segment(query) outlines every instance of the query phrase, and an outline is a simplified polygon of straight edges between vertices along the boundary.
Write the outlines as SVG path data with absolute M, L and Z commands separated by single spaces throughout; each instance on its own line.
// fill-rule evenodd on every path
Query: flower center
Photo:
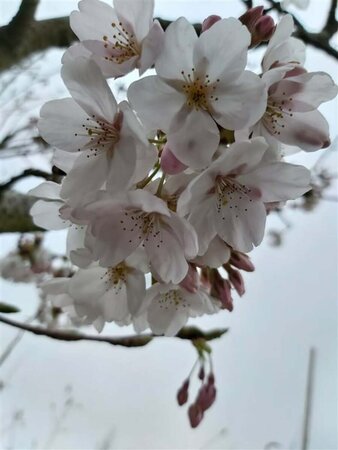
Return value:
M 247 197 L 250 203 L 254 195 L 253 190 L 239 183 L 233 178 L 218 176 L 216 180 L 216 198 L 217 196 L 216 205 L 217 213 L 221 214 L 224 207 L 228 206 L 233 212 L 238 219 L 239 206 L 241 200 Z M 248 209 L 244 207 L 244 212 L 248 212 Z M 222 220 L 225 220 L 224 216 Z
M 123 262 L 121 262 L 121 263 L 114 267 L 108 267 L 105 274 L 101 277 L 103 278 L 101 279 L 106 278 L 105 283 L 107 285 L 106 290 L 109 291 L 109 289 L 121 289 L 121 285 L 125 283 L 126 283 L 129 271 L 130 270 L 128 266 Z
M 216 88 L 216 84 L 221 80 L 217 79 L 216 83 L 211 84 L 210 79 L 207 73 L 204 78 L 200 78 L 195 75 L 195 70 L 196 69 L 192 68 L 192 74 L 188 73 L 187 75 L 182 69 L 181 74 L 184 80 L 182 87 L 187 99 L 187 105 L 198 110 L 202 109 L 208 111 L 210 108 L 210 102 L 214 101 L 218 101 L 218 97 L 214 97 L 213 93 Z
M 161 309 L 168 309 L 169 307 L 173 307 L 177 310 L 179 307 L 186 308 L 191 305 L 189 305 L 189 303 L 184 300 L 179 290 L 171 290 L 167 292 L 160 295 L 159 300 L 159 305 Z
M 86 144 L 85 148 L 89 148 L 93 156 L 96 156 L 99 150 L 104 150 L 109 152 L 110 156 L 112 156 L 112 152 L 115 144 L 119 141 L 122 118 L 122 114 L 118 112 L 113 123 L 109 123 L 102 119 L 98 118 L 94 115 L 90 118 L 88 117 L 85 124 L 81 124 L 84 131 L 84 134 L 75 133 L 75 136 L 84 136 L 88 135 L 90 138 L 90 142 Z M 77 151 L 81 151 L 80 147 Z M 87 155 L 88 158 L 91 155 Z
M 270 97 L 268 99 L 267 108 L 263 117 L 263 122 L 270 131 L 270 133 L 277 136 L 281 134 L 280 129 L 285 129 L 285 117 L 293 117 L 292 108 L 292 97 L 286 98 L 286 94 L 287 93 L 283 92 L 282 96 L 286 99 L 282 100 L 281 100 Z
M 139 56 L 141 51 L 139 46 L 133 34 L 129 33 L 120 21 L 117 25 L 114 21 L 111 25 L 114 31 L 113 38 L 113 42 L 109 41 L 108 35 L 103 36 L 104 48 L 109 52 L 110 56 L 105 56 L 105 60 L 107 60 L 119 64 L 121 64 L 135 56 Z

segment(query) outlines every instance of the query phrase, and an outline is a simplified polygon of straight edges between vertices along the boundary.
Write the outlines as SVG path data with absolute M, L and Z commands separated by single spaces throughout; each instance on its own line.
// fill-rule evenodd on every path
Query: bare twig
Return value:
M 329 40 L 337 31 L 338 22 L 337 21 L 335 17 L 335 15 L 337 7 L 337 0 L 331 0 L 331 2 L 327 20 L 322 30 L 322 33 L 326 35 Z
M 109 336 L 96 336 L 88 335 L 72 330 L 61 330 L 55 329 L 53 330 L 16 321 L 0 315 L 0 322 L 22 330 L 30 332 L 34 334 L 48 337 L 54 339 L 64 341 L 84 341 L 105 342 L 112 345 L 127 347 L 141 347 L 146 345 L 153 340 L 156 336 L 149 334 L 117 337 Z M 202 339 L 209 341 L 222 337 L 229 329 L 217 329 L 205 332 L 195 327 L 185 327 L 175 336 L 180 339 L 193 341 L 197 339 Z
M 41 170 L 37 169 L 30 168 L 25 170 L 21 173 L 11 178 L 11 179 L 4 183 L 0 185 L 0 193 L 12 187 L 13 184 L 22 179 L 31 176 L 43 178 L 46 180 L 51 181 L 55 180 L 55 175 Z

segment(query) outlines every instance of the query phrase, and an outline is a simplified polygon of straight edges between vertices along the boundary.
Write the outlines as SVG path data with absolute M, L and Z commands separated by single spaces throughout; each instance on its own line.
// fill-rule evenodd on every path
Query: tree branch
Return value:
M 37 169 L 32 168 L 24 170 L 21 174 L 16 175 L 6 182 L 0 185 L 0 194 L 6 190 L 8 190 L 13 184 L 22 179 L 31 176 L 39 177 L 49 181 L 55 181 L 55 175 L 38 169 Z
M 104 342 L 113 345 L 125 347 L 141 347 L 146 345 L 156 337 L 164 337 L 147 334 L 143 335 L 127 336 L 116 337 L 110 336 L 100 336 L 88 335 L 71 330 L 67 331 L 63 330 L 52 330 L 38 326 L 34 326 L 27 323 L 21 323 L 0 315 L 0 322 L 22 330 L 30 332 L 36 335 L 42 335 L 56 340 L 67 341 L 85 341 Z M 228 332 L 228 329 L 216 329 L 209 332 L 204 332 L 195 327 L 184 327 L 175 337 L 180 339 L 193 341 L 197 339 L 202 339 L 209 341 L 220 338 L 221 337 Z
M 338 51 L 330 46 L 328 37 L 325 33 L 321 32 L 317 33 L 311 33 L 307 31 L 298 19 L 288 12 L 282 8 L 281 4 L 275 0 L 267 0 L 271 6 L 271 8 L 282 14 L 290 14 L 293 18 L 296 27 L 296 31 L 293 36 L 297 37 L 307 44 L 324 51 L 329 55 L 338 60 Z
M 322 33 L 326 35 L 329 40 L 337 31 L 338 22 L 337 21 L 335 17 L 336 10 L 337 6 L 337 0 L 331 0 L 331 2 L 327 20 L 323 28 Z
M 24 232 L 45 231 L 36 226 L 33 222 L 29 212 L 32 205 L 36 202 L 36 198 L 32 197 L 10 190 L 0 194 L 0 215 L 1 219 L 0 224 L 0 233 L 13 232 Z

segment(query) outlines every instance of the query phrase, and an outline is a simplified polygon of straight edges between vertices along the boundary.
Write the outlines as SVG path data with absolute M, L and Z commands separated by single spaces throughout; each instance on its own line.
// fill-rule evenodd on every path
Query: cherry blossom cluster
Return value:
M 61 75 L 71 97 L 50 101 L 43 106 L 38 126 L 42 137 L 56 148 L 53 163 L 66 174 L 61 184 L 46 181 L 30 192 L 39 198 L 30 212 L 38 226 L 53 230 L 68 228 L 67 255 L 78 269 L 73 277 L 58 277 L 43 285 L 43 290 L 60 307 L 72 307 L 83 323 L 92 324 L 101 332 L 106 322 L 133 326 L 138 333 L 148 328 L 155 334 L 175 335 L 190 318 L 233 308 L 232 291 L 242 295 L 245 289 L 240 270 L 251 271 L 255 268 L 246 254 L 261 243 L 264 236 L 267 211 L 274 205 L 298 198 L 310 190 L 310 172 L 304 167 L 286 162 L 284 157 L 290 146 L 309 152 L 325 148 L 330 144 L 328 124 L 317 108 L 337 95 L 337 88 L 329 75 L 323 72 L 309 72 L 304 68 L 305 48 L 301 41 L 293 37 L 293 19 L 288 14 L 276 25 L 261 7 L 252 8 L 239 18 L 225 18 L 210 16 L 203 22 L 200 34 L 183 16 L 173 22 L 164 31 L 158 21 L 153 19 L 154 2 L 150 0 L 114 0 L 114 7 L 98 0 L 82 0 L 70 17 L 70 24 L 79 41 L 67 50 L 62 59 Z M 141 77 L 127 88 L 127 100 L 118 103 L 106 79 L 123 77 L 136 69 Z M 249 51 L 263 41 L 267 43 L 259 75 L 246 69 Z M 211 381 L 204 390 L 212 391 Z

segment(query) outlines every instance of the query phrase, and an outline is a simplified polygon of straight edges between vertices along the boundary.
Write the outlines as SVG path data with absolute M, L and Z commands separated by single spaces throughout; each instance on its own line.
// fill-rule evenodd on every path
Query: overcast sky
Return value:
M 235 298 L 235 311 L 231 314 L 225 312 L 198 320 L 201 328 L 230 327 L 230 333 L 212 345 L 218 392 L 217 401 L 197 430 L 190 430 L 184 407 L 179 409 L 175 402 L 176 391 L 196 360 L 192 344 L 173 339 L 159 339 L 142 349 L 127 350 L 94 343 L 63 343 L 27 334 L 1 369 L 0 379 L 6 385 L 0 393 L 1 420 L 0 431 L 7 428 L 15 411 L 24 410 L 24 423 L 13 433 L 7 429 L 3 434 L 2 448 L 45 448 L 62 449 L 97 449 L 104 437 L 112 433 L 111 449 L 177 449 L 202 448 L 261 449 L 270 441 L 280 442 L 283 448 L 298 449 L 300 444 L 308 355 L 311 345 L 316 348 L 315 390 L 310 441 L 310 449 L 337 450 L 337 204 L 323 201 L 314 212 L 288 211 L 286 215 L 292 225 L 281 248 L 272 248 L 268 238 L 251 254 L 257 271 L 245 277 L 247 292 L 244 298 Z M 161 1 L 157 2 L 156 15 L 173 18 L 185 15 L 192 21 L 200 21 L 209 14 L 240 16 L 243 9 L 239 1 Z M 33 312 L 37 297 L 35 287 L 1 281 L 1 299 L 18 305 L 23 310 L 17 317 L 23 319 Z M 77 6 L 75 1 L 42 0 L 37 13 L 39 19 L 67 14 Z M 308 48 L 306 67 L 310 70 L 324 70 L 336 77 L 336 63 L 319 51 Z M 311 29 L 318 29 L 324 21 L 328 1 L 312 0 L 308 11 L 300 13 Z M 55 439 L 51 438 L 56 414 L 60 413 L 66 396 L 65 388 L 72 385 L 72 394 L 79 406 L 71 410 Z M 46 242 L 55 252 L 64 250 L 64 232 L 53 232 L 46 235 Z M 329 119 L 333 138 L 337 134 L 336 102 L 330 102 L 321 109 Z M 6 23 L 17 8 L 18 1 L 1 2 L 1 22 Z M 17 236 L 3 234 L 0 238 L 1 254 L 5 254 L 15 246 Z M 297 154 L 291 160 L 310 166 L 318 159 L 318 154 Z M 0 328 L 2 348 L 15 335 L 15 331 L 1 324 Z M 33 178 L 17 185 L 24 192 L 37 183 Z M 13 163 L 3 164 L 0 174 L 2 178 L 13 171 Z M 59 69 L 60 50 L 52 53 L 56 75 Z M 283 224 L 276 218 L 271 218 L 269 228 L 282 228 Z M 337 166 L 337 159 L 334 155 L 327 160 L 333 171 Z M 119 334 L 121 330 L 112 326 L 105 329 L 104 333 Z M 47 164 L 40 159 L 33 160 L 35 164 Z M 15 170 L 26 164 L 26 159 Z M 52 86 L 59 87 L 61 83 L 57 82 Z

